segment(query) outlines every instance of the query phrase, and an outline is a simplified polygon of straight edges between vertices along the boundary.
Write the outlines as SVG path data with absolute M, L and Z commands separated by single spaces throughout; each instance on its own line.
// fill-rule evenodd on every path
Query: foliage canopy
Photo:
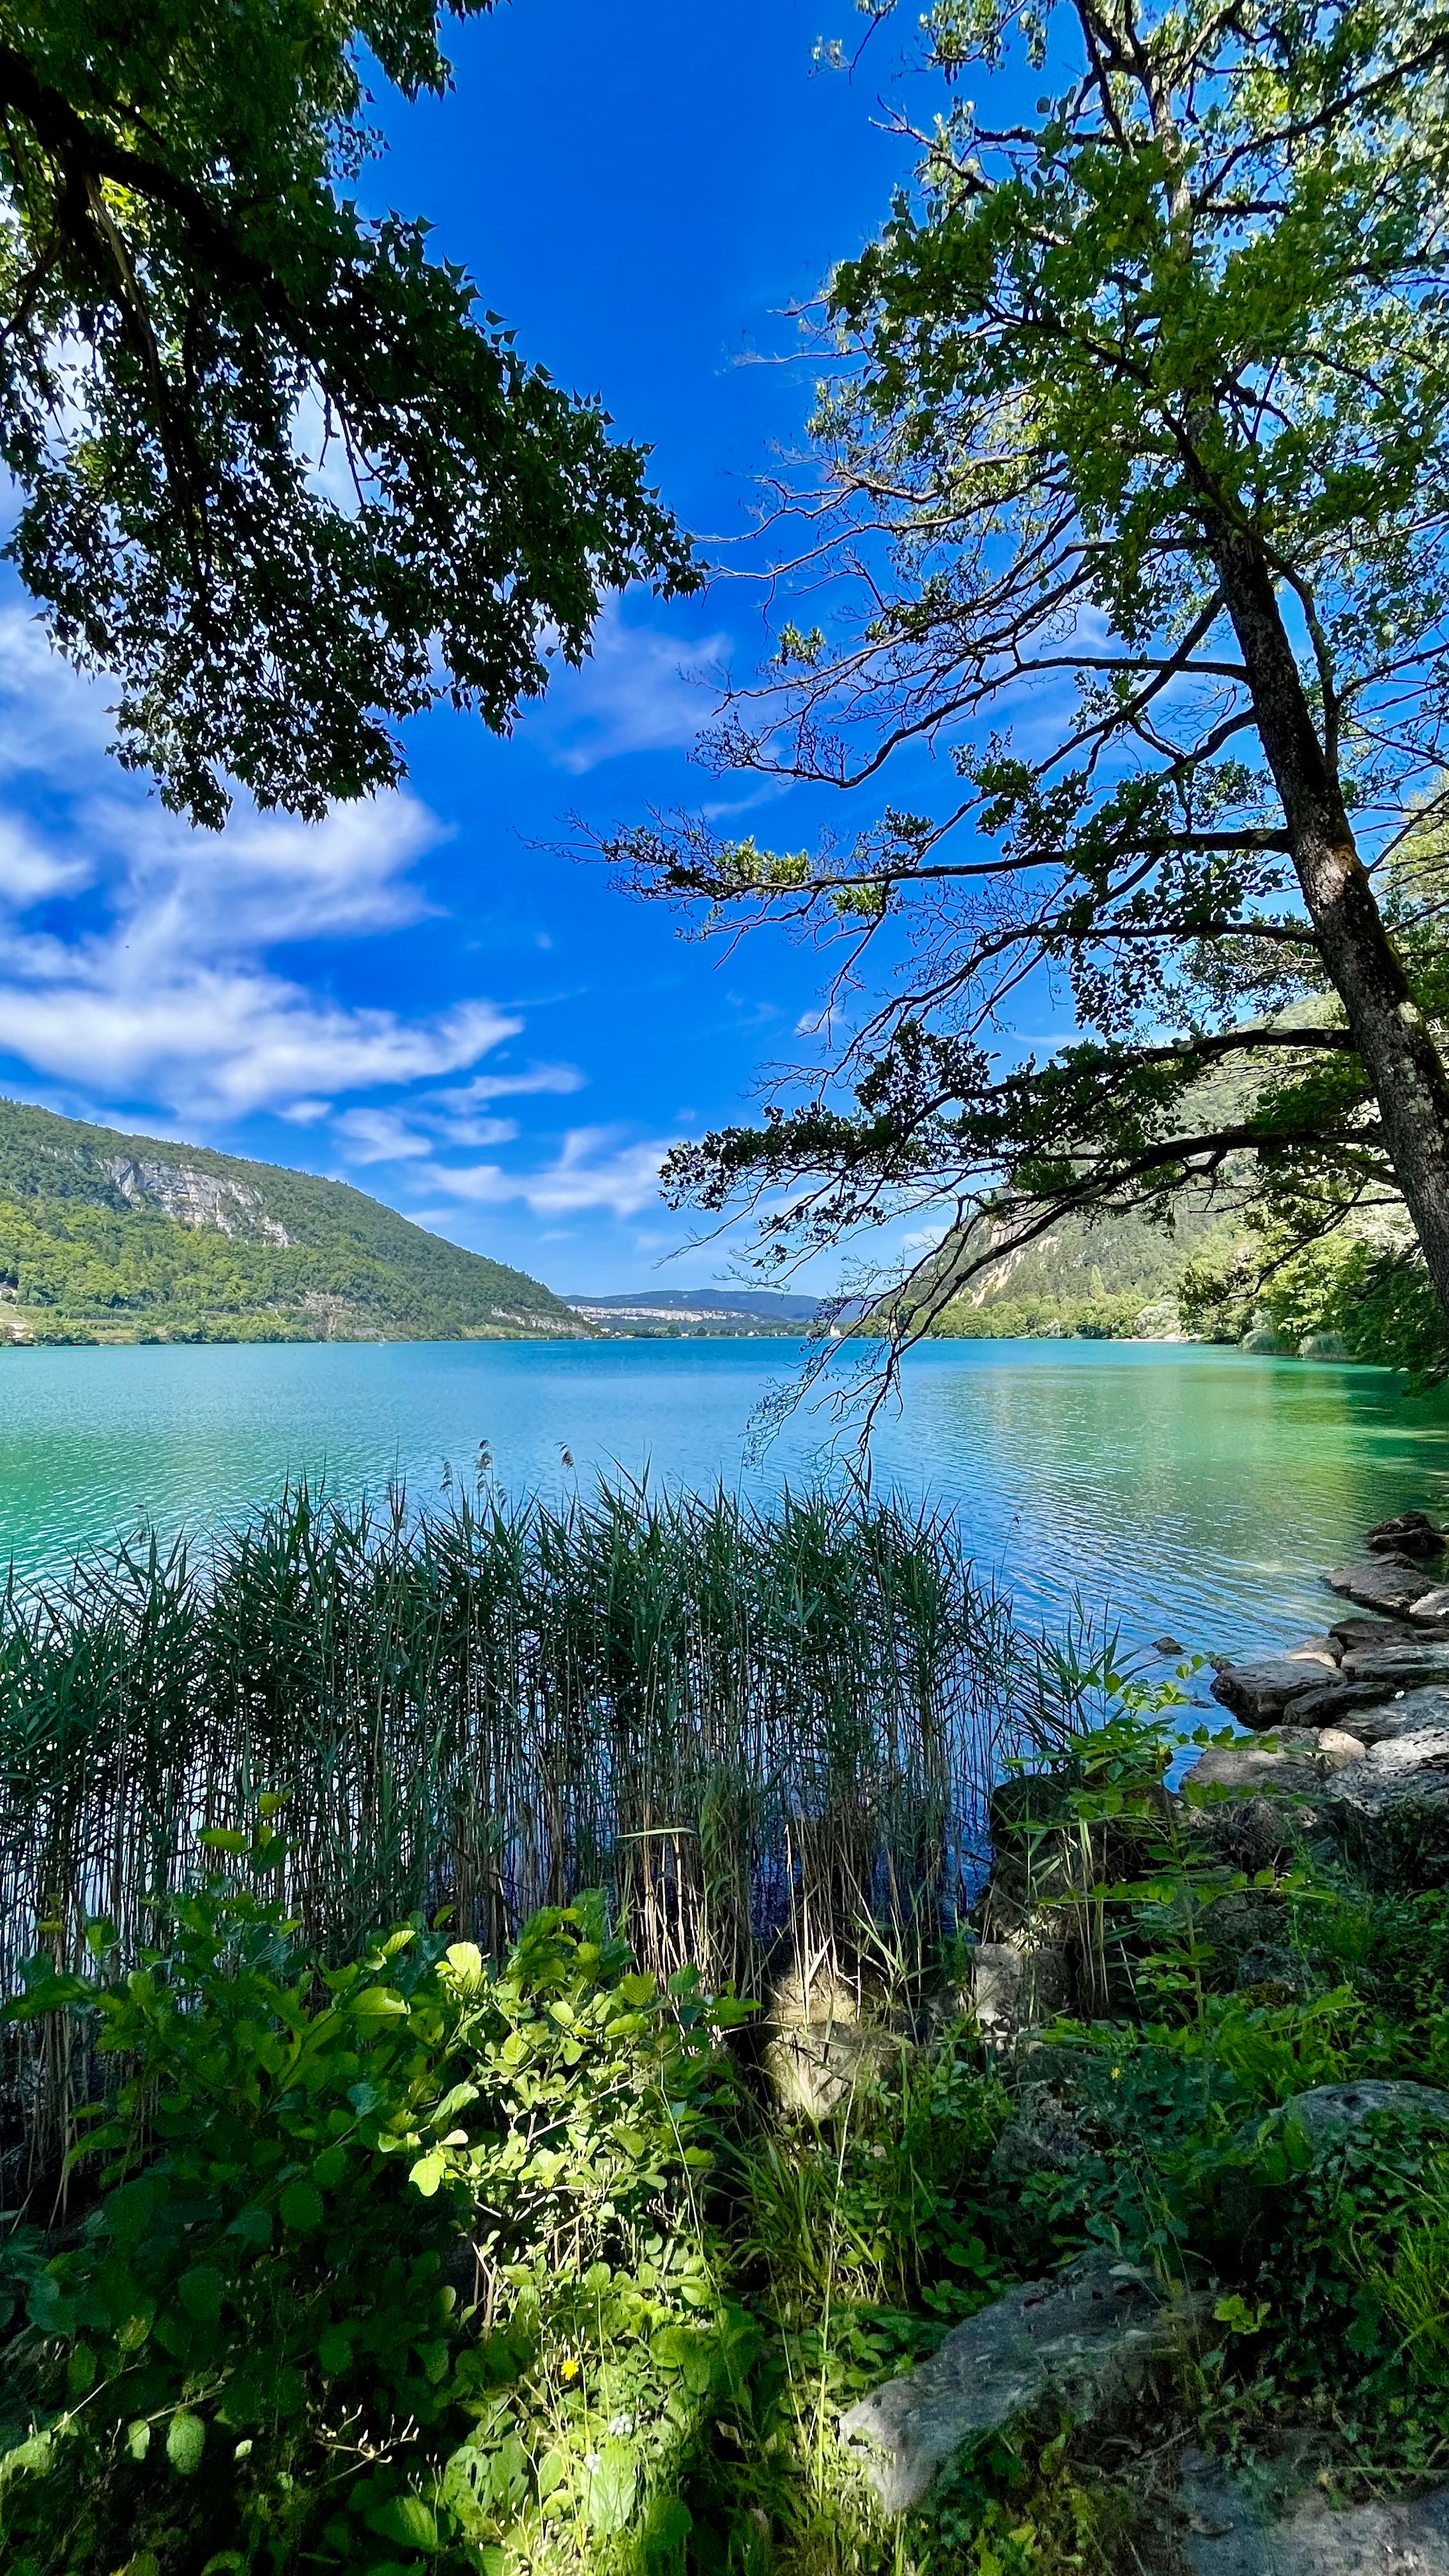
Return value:
M 834 1000 L 857 999 L 853 1032 L 808 1090 L 673 1157 L 676 1188 L 711 1208 L 772 1193 L 766 1238 L 779 1260 L 907 1206 L 955 1201 L 955 1255 L 917 1274 L 917 1319 L 991 1261 L 1075 1209 L 1165 1209 L 1175 1193 L 1256 1177 L 1297 1241 L 1369 1205 L 1407 1206 L 1441 1304 L 1449 1295 L 1449 1088 L 1440 1054 L 1443 883 L 1437 816 L 1449 695 L 1449 339 L 1445 330 L 1445 12 L 1392 0 L 1271 0 L 1140 10 L 1123 0 L 1017 13 L 990 0 L 942 0 L 926 23 L 948 102 L 919 147 L 919 186 L 828 289 L 837 358 L 813 423 L 824 482 L 778 496 L 804 515 L 777 657 L 760 686 L 737 692 L 713 741 L 721 763 L 845 790 L 853 819 L 887 768 L 901 777 L 895 800 L 809 850 L 773 852 L 687 815 L 619 834 L 607 846 L 644 892 L 711 906 L 711 919 L 770 916 L 844 940 Z M 1079 1036 L 1043 1053 L 1011 1035 L 1048 986 L 1069 993 Z M 1004 120 L 991 126 L 958 87 L 975 64 Z M 956 778 L 943 799 L 926 755 Z
M 395 724 L 444 695 L 501 730 L 545 682 L 549 653 L 580 661 L 603 592 L 639 576 L 669 587 L 693 583 L 688 548 L 645 484 L 645 452 L 610 440 L 606 415 L 525 362 L 458 266 L 429 257 L 425 222 L 363 212 L 354 193 L 378 140 L 367 119 L 373 65 L 409 99 L 449 86 L 433 0 L 389 0 L 359 8 L 312 0 L 9 0 L 0 14 L 0 456 L 24 498 L 10 553 L 60 647 L 81 667 L 117 675 L 120 759 L 156 773 L 167 804 L 219 826 L 235 779 L 259 801 L 307 814 L 395 782 L 403 767 Z

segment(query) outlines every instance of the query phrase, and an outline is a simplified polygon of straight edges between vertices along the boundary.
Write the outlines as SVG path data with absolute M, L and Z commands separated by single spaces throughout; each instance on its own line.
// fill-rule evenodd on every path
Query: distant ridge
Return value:
M 587 1337 L 590 1327 L 572 1307 L 530 1276 L 453 1245 L 347 1184 L 214 1151 L 66 1119 L 25 1104 L 0 1100 L 0 1340 L 54 1342 Z
M 779 1292 L 709 1288 L 648 1290 L 593 1296 L 575 1296 L 569 1301 L 576 1313 L 605 1334 L 635 1338 L 661 1334 L 707 1337 L 749 1334 L 797 1334 L 815 1320 L 821 1302 L 816 1298 Z

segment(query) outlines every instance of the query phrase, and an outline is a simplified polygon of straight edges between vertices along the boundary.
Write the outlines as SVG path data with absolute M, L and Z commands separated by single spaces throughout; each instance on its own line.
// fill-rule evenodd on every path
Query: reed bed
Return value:
M 897 1954 L 950 1923 L 974 1879 L 985 1793 L 999 1768 L 1009 1708 L 1027 1673 L 1004 1605 L 976 1583 L 949 1519 L 891 1501 L 808 1493 L 759 1510 L 728 1494 L 670 1497 L 630 1485 L 558 1509 L 476 1493 L 415 1513 L 401 1492 L 346 1508 L 302 1487 L 208 1546 L 139 1544 L 77 1566 L 65 1581 L 0 1598 L 0 1989 L 13 1992 L 28 1954 L 79 1961 L 89 1920 L 109 1919 L 124 1958 L 145 1947 L 157 1902 L 203 1863 L 202 1829 L 246 1826 L 263 1792 L 283 1799 L 285 1895 L 321 1952 L 342 1953 L 379 1924 L 446 1906 L 457 1932 L 496 1948 L 534 1908 L 598 1883 L 611 1888 L 641 1958 L 659 1973 L 693 1961 L 710 1981 L 758 1993 L 785 1951 L 804 1974 L 848 1965 L 869 1928 Z M 10 2136 L 42 2156 L 65 2126 L 81 2069 L 43 2057 L 30 2025 L 11 2034 L 2 2083 Z

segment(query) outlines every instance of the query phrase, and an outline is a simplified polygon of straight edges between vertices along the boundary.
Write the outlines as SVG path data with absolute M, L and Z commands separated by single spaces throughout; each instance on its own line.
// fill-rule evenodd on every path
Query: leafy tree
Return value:
M 735 693 L 713 742 L 720 763 L 847 791 L 847 836 L 774 852 L 683 815 L 619 834 L 605 845 L 644 892 L 844 937 L 837 1001 L 892 959 L 821 1078 L 671 1160 L 674 1188 L 712 1208 L 752 1197 L 777 1261 L 912 1204 L 957 1202 L 952 1250 L 915 1273 L 916 1322 L 986 1265 L 1075 1209 L 1169 1209 L 1175 1193 L 1255 1180 L 1296 1243 L 1373 1204 L 1406 1205 L 1440 1306 L 1449 1311 L 1449 1083 L 1443 1054 L 1445 869 L 1435 850 L 1449 693 L 1449 407 L 1445 203 L 1449 12 L 1400 0 L 1079 1 L 1042 15 L 989 0 L 941 0 L 926 24 L 949 98 L 884 232 L 831 280 L 827 317 L 842 350 L 813 422 L 823 481 L 783 495 L 806 523 L 781 574 L 819 622 L 786 624 L 762 684 Z M 1001 1046 L 1025 993 L 1066 985 L 1081 1035 L 1043 1056 Z M 974 63 L 1009 121 L 988 127 L 954 85 Z M 910 811 L 930 751 L 956 774 L 951 795 Z M 861 799 L 887 770 L 904 773 L 902 799 L 858 825 Z
M 433 0 L 380 0 L 363 8 L 308 0 L 7 0 L 0 12 L 0 456 L 23 497 L 10 555 L 72 661 L 119 677 L 119 757 L 158 776 L 166 803 L 217 826 L 228 811 L 227 777 L 304 816 L 394 782 L 403 771 L 395 723 L 446 694 L 501 731 L 544 683 L 550 651 L 579 662 L 603 593 L 638 575 L 677 589 L 695 581 L 687 546 L 645 484 L 645 451 L 609 440 L 606 414 L 526 364 L 459 268 L 428 258 L 424 222 L 363 216 L 350 193 L 377 139 L 366 121 L 373 64 L 408 98 L 449 86 Z

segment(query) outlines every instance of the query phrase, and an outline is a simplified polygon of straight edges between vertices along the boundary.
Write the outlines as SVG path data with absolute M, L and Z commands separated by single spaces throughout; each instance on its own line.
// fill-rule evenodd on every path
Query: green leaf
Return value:
M 145 2460 L 150 2447 L 152 2427 L 146 2419 L 137 2418 L 128 2425 L 126 2433 L 126 2446 L 130 2458 L 137 2463 Z
M 77 2343 L 72 2348 L 67 2360 L 66 2379 L 67 2396 L 73 2400 L 80 2399 L 88 2393 L 95 2381 L 97 2365 L 95 2352 L 86 2343 Z
M 211 2266 L 197 2266 L 182 2275 L 177 2285 L 180 2300 L 188 2315 L 199 2325 L 214 2327 L 219 2323 L 225 2286 L 222 2275 Z
M 407 2016 L 410 2008 L 406 2001 L 395 1989 L 374 1985 L 362 1989 L 348 2001 L 347 2008 L 355 2019 L 378 2020 L 390 2017 Z
M 425 2199 L 434 2196 L 447 2171 L 447 2159 L 440 2149 L 434 2148 L 415 2161 L 409 2172 L 409 2182 Z
M 419 2497 L 405 2493 L 390 2498 L 370 2510 L 365 2517 L 367 2528 L 380 2538 L 407 2546 L 432 2551 L 439 2546 L 436 2519 L 430 2507 Z
M 334 2323 L 325 2328 L 318 2341 L 318 2362 L 323 2375 L 329 2377 L 336 2376 L 351 2366 L 354 2329 L 351 2325 Z
M 168 2428 L 166 2447 L 168 2460 L 177 2473 L 188 2478 L 199 2471 L 205 2445 L 206 2427 L 202 2418 L 183 2409 L 173 2416 Z
M 325 2214 L 321 2195 L 313 2182 L 305 2178 L 296 2178 L 285 2187 L 279 2197 L 278 2210 L 283 2226 L 293 2233 L 304 2234 L 315 2230 L 321 2225 Z
M 595 2456 L 595 2465 L 586 2472 L 585 2505 L 589 2520 L 600 2536 L 618 2533 L 626 2527 L 633 2510 L 637 2480 L 635 2452 L 625 2443 L 608 2441 Z

